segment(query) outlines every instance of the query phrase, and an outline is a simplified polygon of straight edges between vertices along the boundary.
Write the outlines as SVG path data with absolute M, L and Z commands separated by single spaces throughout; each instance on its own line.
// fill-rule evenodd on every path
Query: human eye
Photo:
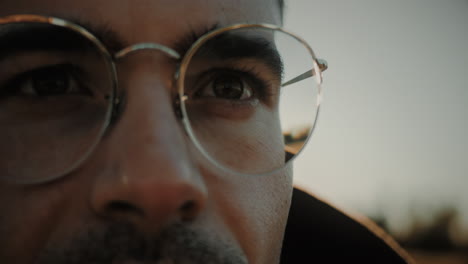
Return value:
M 43 66 L 20 73 L 9 79 L 3 89 L 2 95 L 29 97 L 47 97 L 69 95 L 91 95 L 91 91 L 86 86 L 83 79 L 81 70 L 76 65 L 70 64 L 56 64 Z
M 275 96 L 279 91 L 275 82 L 276 77 L 269 72 L 259 67 L 247 66 L 242 67 L 232 66 L 227 67 L 217 67 L 210 69 L 198 74 L 197 78 L 191 82 L 189 90 L 195 99 L 218 100 L 225 103 L 262 103 L 270 104 L 271 98 Z
M 185 91 L 188 99 L 186 103 L 188 111 L 194 112 L 207 117 L 217 117 L 227 119 L 242 119 L 247 118 L 255 114 L 257 110 L 263 107 L 273 108 L 277 101 L 277 96 L 279 93 L 279 85 L 276 85 L 274 79 L 269 71 L 256 64 L 246 62 L 242 64 L 230 64 L 218 65 L 208 68 L 193 70 L 186 79 L 185 84 Z
M 51 58 L 51 56 L 30 56 L 17 59 L 0 62 L 0 111 L 7 120 L 48 120 L 84 111 L 106 104 L 105 99 L 99 89 L 102 85 L 98 81 L 94 68 L 89 68 L 82 62 L 74 62 L 64 58 L 60 59 Z
M 195 91 L 194 96 L 196 98 L 209 98 L 233 101 L 249 101 L 256 100 L 258 95 L 264 88 L 265 84 L 259 79 L 254 77 L 251 73 L 244 71 L 228 69 L 214 69 L 203 74 Z

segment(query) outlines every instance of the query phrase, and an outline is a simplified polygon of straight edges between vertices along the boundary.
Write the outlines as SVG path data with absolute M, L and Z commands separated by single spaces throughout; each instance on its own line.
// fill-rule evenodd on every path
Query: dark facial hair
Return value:
M 215 236 L 211 236 L 181 224 L 172 225 L 156 235 L 143 234 L 132 225 L 127 223 L 113 223 L 103 227 L 90 229 L 67 242 L 57 245 L 51 245 L 44 250 L 35 263 L 40 264 L 111 264 L 129 262 L 134 263 L 155 264 L 159 261 L 169 261 L 166 263 L 182 264 L 189 263 L 218 264 L 246 264 L 247 260 L 238 248 L 229 245 L 224 241 L 218 240 Z

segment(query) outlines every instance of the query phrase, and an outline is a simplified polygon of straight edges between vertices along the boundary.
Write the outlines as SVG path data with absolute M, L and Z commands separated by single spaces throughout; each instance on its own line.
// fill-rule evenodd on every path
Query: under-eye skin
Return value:
M 59 64 L 55 65 L 49 65 L 34 69 L 15 75 L 14 77 L 10 77 L 2 87 L 0 91 L 0 96 L 44 97 L 70 95 L 83 95 L 92 96 L 92 93 L 90 89 L 85 86 L 83 79 L 83 72 L 77 66 L 70 64 Z

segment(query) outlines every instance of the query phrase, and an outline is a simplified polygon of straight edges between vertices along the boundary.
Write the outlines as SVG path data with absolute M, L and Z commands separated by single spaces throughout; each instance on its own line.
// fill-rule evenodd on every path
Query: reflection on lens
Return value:
M 258 175 L 271 172 L 285 166 L 288 160 L 302 149 L 314 126 L 318 108 L 317 101 L 319 90 L 318 80 L 310 74 L 315 71 L 312 51 L 304 44 L 293 36 L 280 30 L 257 26 L 243 27 L 214 33 L 191 50 L 182 64 L 181 72 L 182 84 L 181 95 L 186 99 L 182 108 L 186 115 L 189 133 L 201 152 L 217 166 L 235 173 Z
M 284 131 L 283 133 L 285 148 L 286 151 L 293 154 L 296 154 L 302 149 L 308 138 L 312 128 L 310 127 L 304 127 L 301 129 L 296 130 Z
M 0 25 L 0 137 L 1 142 L 0 155 L 0 178 L 13 182 L 29 183 L 46 181 L 70 172 L 82 160 L 87 156 L 100 137 L 106 124 L 110 110 L 110 101 L 113 91 L 113 82 L 108 62 L 92 41 L 76 31 L 60 26 L 43 23 L 21 22 Z

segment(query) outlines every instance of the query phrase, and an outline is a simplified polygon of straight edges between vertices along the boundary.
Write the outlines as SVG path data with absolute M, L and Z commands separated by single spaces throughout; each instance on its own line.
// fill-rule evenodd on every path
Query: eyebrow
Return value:
M 65 27 L 53 26 L 49 24 L 35 24 L 26 26 L 26 23 L 18 23 L 6 29 L 0 27 L 0 53 L 9 48 L 10 51 L 29 49 L 60 49 L 83 48 L 85 38 L 81 38 L 81 35 Z M 132 45 L 126 42 L 119 34 L 108 25 L 104 24 L 99 24 L 87 22 L 82 19 L 76 18 L 68 18 L 65 20 L 71 21 L 85 29 L 98 39 L 106 48 L 111 54 L 115 54 L 124 48 Z M 202 36 L 218 28 L 218 24 L 216 23 L 199 30 L 192 28 L 179 40 L 169 47 L 175 49 L 179 54 L 184 55 L 189 48 Z M 48 15 L 52 17 L 58 17 L 60 16 Z
M 92 43 L 75 32 L 59 26 L 54 27 L 48 26 L 50 24 L 36 24 L 25 26 L 25 24 L 19 23 L 13 25 L 11 29 L 2 29 L 0 26 L 0 61 L 6 54 L 28 50 L 44 50 L 51 49 L 58 50 L 87 49 L 92 48 Z M 229 33 L 223 33 L 205 43 L 200 52 L 212 57 L 214 56 L 220 59 L 252 58 L 257 59 L 265 64 L 277 76 L 282 76 L 283 68 L 281 58 L 275 47 L 273 47 L 272 42 L 261 36 L 247 36 L 239 34 Z M 66 19 L 84 28 L 102 42 L 103 44 L 112 55 L 130 45 L 110 26 L 103 24 L 90 23 L 79 19 Z M 191 48 L 194 43 L 204 35 L 219 28 L 219 24 L 216 23 L 199 30 L 192 28 L 182 37 L 178 41 L 174 43 L 173 48 L 183 56 Z
M 80 20 L 75 20 L 71 20 L 73 21 L 90 32 L 93 35 L 102 42 L 104 46 L 108 49 L 111 54 L 115 54 L 117 52 L 130 45 L 130 44 L 125 41 L 123 37 L 118 34 L 117 31 L 113 30 L 109 25 L 103 24 L 94 24 Z
M 93 43 L 78 33 L 67 28 L 56 26 L 50 26 L 50 24 L 30 23 L 17 23 L 7 26 L 0 27 L 0 57 L 13 53 L 28 50 L 80 50 L 92 48 Z M 106 47 L 110 52 L 121 49 L 126 44 L 111 30 L 103 27 L 94 30 L 90 30 L 90 33 L 98 38 Z M 90 27 L 85 27 L 88 31 Z
M 192 28 L 186 33 L 184 37 L 180 38 L 173 46 L 176 51 L 183 56 L 185 55 L 187 51 L 191 48 L 193 44 L 203 36 L 215 30 L 220 28 L 219 24 L 215 22 L 215 24 L 206 27 L 200 30 L 195 30 L 197 29 Z
M 254 59 L 267 67 L 280 80 L 282 79 L 283 71 L 283 63 L 280 54 L 274 45 L 274 41 L 258 35 L 254 36 L 250 35 L 249 36 L 245 35 L 230 33 L 225 33 L 203 44 L 203 47 L 198 52 L 196 56 L 200 56 L 203 58 L 211 58 L 223 60 L 242 59 Z

